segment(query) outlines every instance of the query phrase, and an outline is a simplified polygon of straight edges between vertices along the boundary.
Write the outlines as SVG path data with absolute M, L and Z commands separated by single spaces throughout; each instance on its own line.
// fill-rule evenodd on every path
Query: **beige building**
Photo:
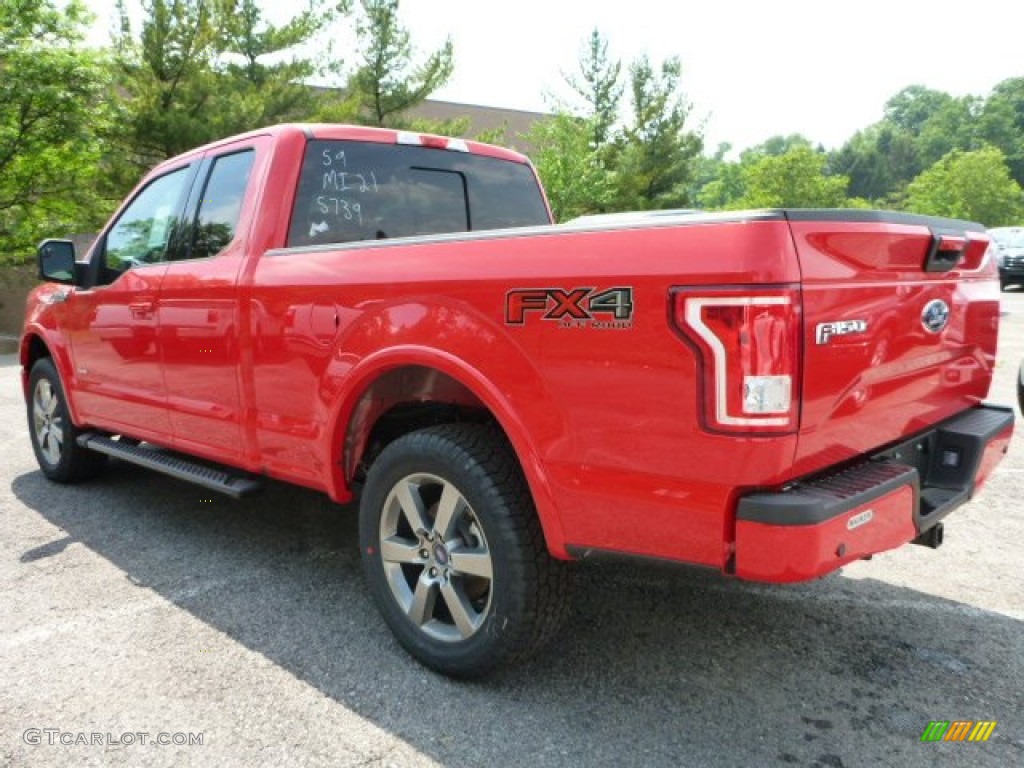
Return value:
M 467 118 L 471 121 L 466 137 L 472 137 L 482 132 L 504 128 L 506 138 L 498 143 L 528 155 L 532 148 L 523 137 L 534 123 L 551 115 L 543 113 L 467 104 L 429 99 L 408 113 L 412 117 L 434 120 L 449 120 Z

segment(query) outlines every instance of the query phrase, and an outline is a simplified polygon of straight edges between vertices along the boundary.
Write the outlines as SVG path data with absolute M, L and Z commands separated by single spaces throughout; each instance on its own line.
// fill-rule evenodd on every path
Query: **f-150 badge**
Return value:
M 830 343 L 833 337 L 846 335 L 863 333 L 867 331 L 867 320 L 843 320 L 816 324 L 816 341 L 818 345 L 824 345 Z
M 632 287 L 615 287 L 605 290 L 587 287 L 570 289 L 546 288 L 514 289 L 506 294 L 505 320 L 508 325 L 524 326 L 530 316 L 539 316 L 541 320 L 554 321 L 565 328 L 627 329 L 631 327 L 634 307 Z

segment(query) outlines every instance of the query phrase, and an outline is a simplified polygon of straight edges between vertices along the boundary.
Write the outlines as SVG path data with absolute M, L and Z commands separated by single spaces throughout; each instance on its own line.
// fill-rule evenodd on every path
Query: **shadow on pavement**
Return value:
M 546 654 L 479 684 L 456 683 L 424 670 L 402 652 L 378 617 L 361 582 L 354 510 L 333 505 L 318 494 L 275 483 L 255 501 L 200 503 L 201 490 L 114 461 L 105 477 L 87 486 L 55 488 L 36 471 L 15 478 L 11 489 L 22 502 L 65 531 L 67 537 L 21 554 L 23 561 L 58 556 L 70 542 L 79 542 L 114 564 L 139 586 L 145 586 L 425 753 L 449 764 L 698 765 L 932 765 L 939 756 L 966 764 L 1024 765 L 1020 682 L 1024 663 L 1024 625 L 1010 618 L 877 581 L 833 577 L 798 587 L 767 587 L 726 580 L 715 573 L 660 566 L 581 566 L 572 618 Z M 998 719 L 996 733 L 988 744 L 921 744 L 919 738 L 930 719 Z M 217 589 L 184 589 L 210 581 Z

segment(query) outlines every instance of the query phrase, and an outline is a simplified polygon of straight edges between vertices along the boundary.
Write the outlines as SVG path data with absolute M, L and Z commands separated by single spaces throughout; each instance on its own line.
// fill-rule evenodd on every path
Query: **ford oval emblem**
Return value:
M 921 317 L 922 324 L 926 331 L 937 334 L 944 330 L 948 324 L 950 311 L 949 307 L 943 300 L 937 299 L 928 303 L 923 310 Z

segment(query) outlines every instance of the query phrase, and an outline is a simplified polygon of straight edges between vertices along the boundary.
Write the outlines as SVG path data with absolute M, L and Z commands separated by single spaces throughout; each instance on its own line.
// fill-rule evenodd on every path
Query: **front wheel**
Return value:
M 63 387 L 53 362 L 48 358 L 41 358 L 32 366 L 29 380 L 28 423 L 32 446 L 41 470 L 46 477 L 57 482 L 70 483 L 81 481 L 94 476 L 101 471 L 106 461 L 106 456 L 78 445 L 76 439 L 81 432 L 72 424 Z
M 403 647 L 420 662 L 444 674 L 462 678 L 476 677 L 536 650 L 554 634 L 566 614 L 570 570 L 549 556 L 526 482 L 517 461 L 503 434 L 481 425 L 444 425 L 411 433 L 391 442 L 370 468 L 360 504 L 360 539 L 366 579 L 379 610 Z

